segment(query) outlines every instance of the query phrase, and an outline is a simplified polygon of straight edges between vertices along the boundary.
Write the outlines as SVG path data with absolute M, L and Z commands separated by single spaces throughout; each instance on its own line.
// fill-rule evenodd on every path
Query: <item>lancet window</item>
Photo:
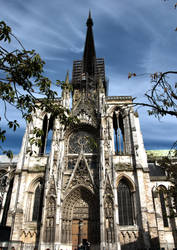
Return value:
M 39 221 L 41 217 L 41 211 L 42 199 L 41 195 L 42 197 L 42 186 L 43 185 L 39 184 L 36 189 L 34 195 L 33 211 L 32 217 L 32 221 Z
M 117 192 L 118 196 L 118 202 L 119 220 L 119 225 L 133 225 L 134 218 L 133 207 L 133 199 L 132 194 L 129 183 L 128 182 L 126 179 L 122 179 L 119 183 Z
M 51 116 L 49 120 L 48 119 L 46 114 L 43 121 L 43 125 L 42 129 L 43 133 L 41 140 L 42 144 L 40 150 L 40 154 L 42 155 L 46 154 L 50 152 L 50 148 L 52 139 L 53 121 L 53 117 Z
M 159 194 L 160 201 L 162 214 L 163 222 L 164 227 L 168 227 L 169 226 L 168 224 L 168 220 L 166 207 L 165 194 L 164 196 L 165 192 L 165 189 L 162 187 L 160 187 Z
M 114 133 L 115 143 L 114 141 L 115 147 L 115 152 L 117 155 L 121 155 L 124 154 L 124 148 L 125 144 L 124 131 L 123 118 L 121 113 L 120 110 L 118 110 L 114 112 L 113 117 L 113 123 Z

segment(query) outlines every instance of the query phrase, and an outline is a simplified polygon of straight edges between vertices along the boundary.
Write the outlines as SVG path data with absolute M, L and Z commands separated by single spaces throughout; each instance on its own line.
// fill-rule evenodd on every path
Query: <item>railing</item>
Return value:
M 35 244 L 29 243 L 24 243 L 20 241 L 16 241 L 2 242 L 0 240 L 0 249 L 3 250 L 58 250 L 62 249 L 57 245 L 53 244 L 39 244 L 37 247 Z M 137 241 L 133 241 L 135 242 L 121 242 L 121 250 L 148 250 L 145 248 L 140 247 L 137 245 L 139 245 Z M 174 245 L 175 244 L 167 243 L 162 243 L 164 244 L 160 244 L 160 248 L 156 246 L 150 248 L 150 250 L 171 250 L 176 249 Z M 109 244 L 103 249 L 108 250 L 116 249 L 112 246 L 111 248 L 111 244 Z M 91 247 L 90 249 L 99 249 L 99 246 L 93 246 L 95 247 Z
M 45 243 L 47 244 L 40 244 L 28 243 L 24 243 L 20 241 L 15 241 L 1 242 L 0 240 L 0 249 L 3 250 L 39 250 L 37 249 L 46 250 L 51 250 L 58 249 L 55 246 L 55 244 Z

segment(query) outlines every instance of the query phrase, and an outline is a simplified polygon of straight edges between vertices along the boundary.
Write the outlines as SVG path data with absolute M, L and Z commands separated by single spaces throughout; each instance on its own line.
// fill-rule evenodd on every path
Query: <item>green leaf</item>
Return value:
M 3 151 L 3 154 L 6 154 L 8 158 L 13 159 L 13 154 L 11 150 L 7 150 L 9 151 Z

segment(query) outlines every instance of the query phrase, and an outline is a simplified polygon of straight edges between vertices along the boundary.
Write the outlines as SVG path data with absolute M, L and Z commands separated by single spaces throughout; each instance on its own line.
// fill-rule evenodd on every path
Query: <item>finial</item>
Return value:
M 91 10 L 89 8 L 89 17 L 87 18 L 91 19 Z
M 91 16 L 91 10 L 89 8 L 89 15 L 87 21 L 86 25 L 87 23 L 87 26 L 93 26 L 93 22 Z
M 65 82 L 65 84 L 69 84 L 69 71 L 67 71 Z

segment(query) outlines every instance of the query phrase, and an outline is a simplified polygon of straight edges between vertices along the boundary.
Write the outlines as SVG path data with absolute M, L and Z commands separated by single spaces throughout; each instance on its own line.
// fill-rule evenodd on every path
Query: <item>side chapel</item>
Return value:
M 140 128 L 138 115 L 133 109 L 132 96 L 108 96 L 104 59 L 96 57 L 92 27 L 93 23 L 90 12 L 87 21 L 87 31 L 84 51 L 82 60 L 74 61 L 73 66 L 72 80 L 70 82 L 68 73 L 66 79 L 66 85 L 72 85 L 72 114 L 80 119 L 80 123 L 76 126 L 65 128 L 57 118 L 53 118 L 52 114 L 45 113 L 39 110 L 34 116 L 33 124 L 28 124 L 23 140 L 21 150 L 16 161 L 10 163 L 1 161 L 0 166 L 1 179 L 0 184 L 0 246 L 4 249 L 11 247 L 18 249 L 48 249 L 65 250 L 88 249 L 92 250 L 149 249 L 173 249 L 177 248 L 176 220 L 170 216 L 170 207 L 165 196 L 165 191 L 170 184 L 164 172 L 159 170 L 155 172 L 155 161 L 148 164 L 147 157 Z M 31 156 L 27 153 L 30 147 L 29 139 L 33 136 L 32 132 L 35 127 L 42 128 L 44 132 L 42 139 L 42 145 L 39 149 L 33 145 L 32 149 L 36 151 L 36 155 Z M 68 88 L 63 88 L 61 98 L 55 102 L 70 110 L 70 93 Z M 50 132 L 52 137 L 49 154 L 46 149 Z

